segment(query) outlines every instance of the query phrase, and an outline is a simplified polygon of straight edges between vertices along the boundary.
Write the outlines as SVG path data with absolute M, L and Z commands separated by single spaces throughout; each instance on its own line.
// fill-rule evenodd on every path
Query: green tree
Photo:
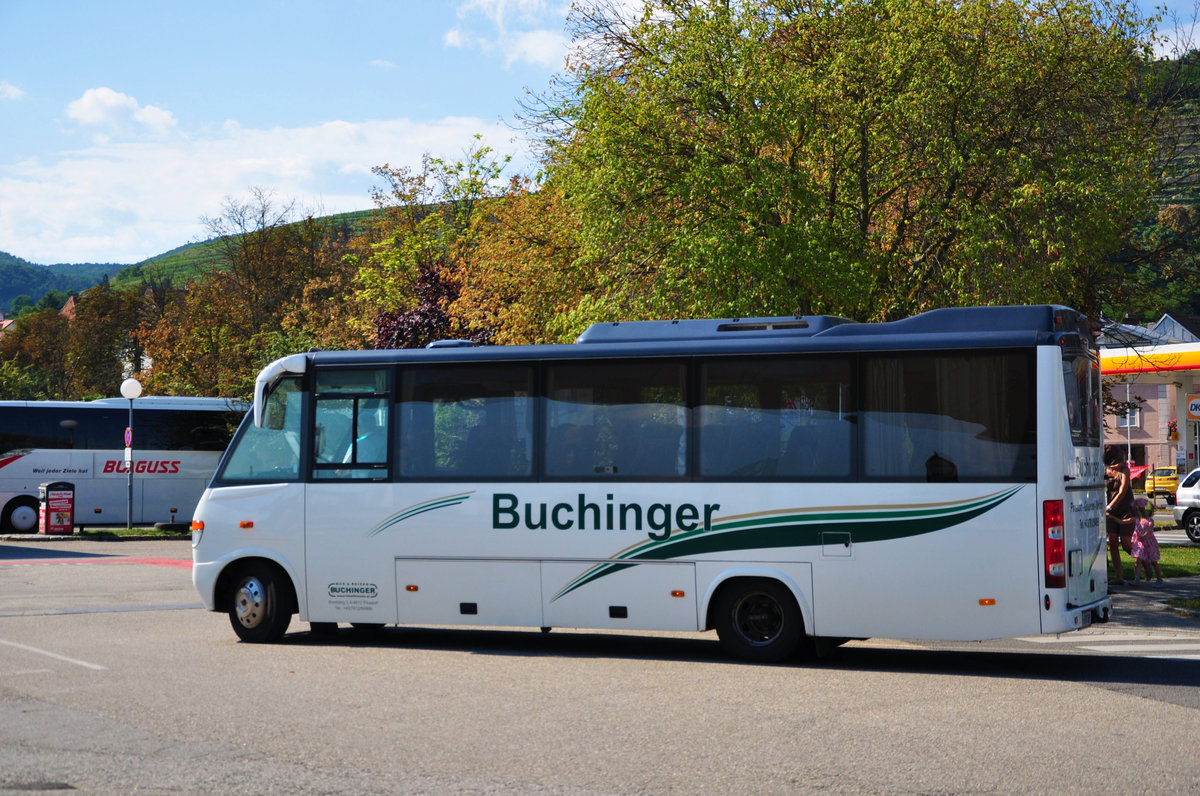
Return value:
M 14 318 L 18 317 L 28 311 L 32 311 L 33 305 L 32 297 L 27 294 L 21 294 L 14 297 L 10 304 L 10 315 Z
M 571 341 L 592 319 L 620 317 L 618 308 L 599 306 L 612 291 L 604 264 L 583 258 L 579 244 L 579 217 L 566 203 L 554 183 L 537 189 L 529 179 L 513 178 L 504 197 L 488 214 L 478 214 L 474 221 L 477 243 L 470 262 L 457 269 L 461 295 L 451 304 L 451 313 L 469 325 L 493 330 L 493 341 L 505 345 Z
M 293 203 L 278 203 L 267 190 L 254 188 L 246 200 L 226 199 L 220 216 L 205 220 L 222 251 L 222 263 L 188 285 L 186 291 L 174 292 L 167 285 L 148 292 L 151 316 L 143 322 L 137 336 L 154 364 L 145 376 L 148 391 L 160 393 L 249 397 L 257 371 L 271 359 L 309 347 L 313 342 L 305 313 L 319 304 L 314 287 L 340 283 L 333 276 L 352 267 L 345 263 L 347 244 L 344 234 L 309 214 L 301 215 Z
M 369 327 L 363 329 L 374 340 L 392 339 L 396 317 L 423 308 L 428 313 L 429 291 L 418 286 L 457 282 L 470 270 L 472 259 L 480 243 L 478 219 L 487 215 L 503 191 L 495 185 L 509 160 L 495 155 L 492 149 L 478 144 L 478 138 L 463 160 L 451 161 L 424 156 L 419 169 L 378 167 L 372 171 L 386 183 L 373 191 L 373 198 L 380 211 L 370 247 L 360 259 L 355 299 Z M 447 334 L 456 334 L 461 325 L 454 316 L 446 317 Z M 484 334 L 479 328 L 461 334 L 476 337 Z M 450 286 L 447 296 L 458 293 L 455 286 Z M 440 311 L 446 311 L 451 300 L 447 298 Z
M 0 359 L 0 400 L 41 400 L 46 398 L 43 388 L 41 372 L 32 366 L 22 366 L 14 360 Z
M 947 304 L 1056 301 L 1098 314 L 1103 290 L 1120 272 L 1110 256 L 1145 207 L 1154 185 L 1155 123 L 1147 110 L 1143 83 L 1152 29 L 1130 2 L 1051 0 L 725 0 L 649 0 L 638 19 L 623 19 L 617 4 L 589 5 L 573 13 L 574 36 L 582 51 L 563 96 L 540 116 L 555 163 L 549 175 L 579 214 L 583 257 L 611 263 L 608 302 L 617 301 L 628 316 L 745 315 L 833 312 L 864 320 L 892 318 Z
M 71 294 L 57 289 L 51 289 L 44 294 L 33 306 L 33 311 L 38 312 L 46 310 L 52 310 L 57 311 L 62 309 L 71 296 Z
M 141 369 L 141 348 L 134 336 L 142 311 L 143 299 L 136 291 L 114 291 L 106 283 L 83 292 L 76 301 L 75 318 L 70 322 L 65 361 L 71 380 L 71 394 L 79 398 L 109 397 L 118 396 L 120 383 L 127 374 Z
M 16 398 L 32 393 L 40 399 L 71 399 L 71 378 L 66 357 L 69 337 L 69 321 L 58 309 L 45 309 L 23 315 L 0 339 L 0 363 L 5 363 L 6 383 L 16 391 L 12 396 L 6 395 L 0 396 Z

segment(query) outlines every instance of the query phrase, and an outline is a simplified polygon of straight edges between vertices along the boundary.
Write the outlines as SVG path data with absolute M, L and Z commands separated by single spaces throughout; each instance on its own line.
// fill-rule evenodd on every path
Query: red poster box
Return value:
M 65 482 L 39 484 L 40 509 L 39 514 L 39 534 L 64 534 L 69 535 L 73 533 L 74 505 L 74 484 Z

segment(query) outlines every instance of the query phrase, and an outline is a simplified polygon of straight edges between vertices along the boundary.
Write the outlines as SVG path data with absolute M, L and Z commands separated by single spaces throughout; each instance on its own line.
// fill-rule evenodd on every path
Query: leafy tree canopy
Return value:
M 1134 3 L 1057 0 L 817 0 L 751 1 L 648 0 L 638 19 L 626 19 L 617 3 L 578 8 L 571 19 L 581 54 L 572 67 L 570 89 L 542 118 L 554 164 L 548 176 L 579 215 L 582 257 L 608 263 L 614 297 L 627 316 L 746 315 L 829 312 L 869 321 L 899 317 L 936 306 L 976 303 L 1055 301 L 1098 313 L 1101 291 L 1120 273 L 1109 256 L 1147 204 L 1154 185 L 1155 128 L 1144 99 L 1151 30 Z

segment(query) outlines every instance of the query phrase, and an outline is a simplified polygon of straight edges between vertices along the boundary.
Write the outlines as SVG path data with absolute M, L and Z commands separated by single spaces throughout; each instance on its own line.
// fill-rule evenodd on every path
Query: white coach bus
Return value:
M 131 518 L 134 525 L 188 521 L 222 454 L 246 412 L 246 404 L 218 398 L 144 397 L 133 401 L 133 513 L 129 518 L 128 469 L 124 459 L 124 432 L 129 423 L 129 401 L 117 398 L 85 402 L 53 401 L 0 401 L 0 533 L 28 533 L 38 530 L 40 483 L 67 482 L 74 484 L 75 525 L 122 525 Z
M 208 609 L 227 613 L 240 639 L 267 643 L 283 636 L 294 612 L 318 633 L 350 625 L 415 624 L 715 631 L 732 655 L 767 662 L 865 637 L 968 640 L 1071 631 L 1108 618 L 1099 372 L 1086 317 L 1061 306 L 942 309 L 892 323 L 860 324 L 826 316 L 597 324 L 570 345 L 487 347 L 451 342 L 420 350 L 305 353 L 279 359 L 259 373 L 253 406 L 200 502 L 193 521 L 194 583 Z

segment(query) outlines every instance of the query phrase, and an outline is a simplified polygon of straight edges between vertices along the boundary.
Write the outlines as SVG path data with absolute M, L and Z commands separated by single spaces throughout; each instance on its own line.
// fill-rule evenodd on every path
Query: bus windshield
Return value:
M 219 472 L 219 478 L 230 482 L 247 481 L 297 481 L 300 474 L 300 434 L 303 400 L 299 378 L 282 378 L 265 399 L 261 414 L 263 422 L 261 427 L 255 424 L 252 417 L 246 417 Z

